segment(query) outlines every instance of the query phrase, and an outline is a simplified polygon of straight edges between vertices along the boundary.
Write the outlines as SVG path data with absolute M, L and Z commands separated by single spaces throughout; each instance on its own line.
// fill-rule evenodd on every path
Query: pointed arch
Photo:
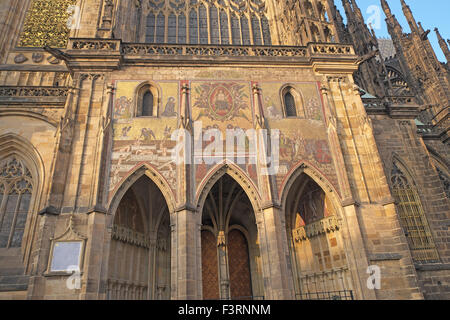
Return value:
M 31 196 L 29 200 L 28 212 L 23 229 L 23 234 L 21 240 L 21 246 L 24 259 L 23 260 L 25 266 L 27 266 L 30 257 L 32 246 L 30 239 L 34 237 L 33 233 L 37 219 L 37 214 L 43 201 L 42 196 L 45 178 L 45 170 L 44 163 L 37 149 L 26 139 L 16 134 L 8 133 L 0 136 L 0 161 L 13 157 L 20 159 L 24 163 L 26 168 L 30 171 L 32 180 L 32 187 Z
M 430 154 L 433 159 L 434 159 L 442 165 L 443 167 L 450 168 L 450 163 L 444 158 L 432 147 L 428 145 L 426 145 L 426 147 Z
M 28 117 L 46 122 L 52 126 L 56 129 L 58 127 L 59 121 L 57 121 L 46 115 L 38 112 L 36 112 L 30 109 L 25 110 L 21 110 L 12 108 L 10 108 L 6 109 L 0 110 L 0 116 L 2 117 L 13 116 Z
M 430 154 L 431 161 L 435 168 L 439 178 L 442 183 L 446 197 L 450 200 L 450 174 L 449 167 L 450 166 L 446 165 L 446 161 L 440 157 L 433 154 Z
M 433 235 L 420 197 L 418 191 L 417 186 L 413 177 L 407 168 L 398 157 L 396 154 L 392 159 L 392 165 L 389 174 L 389 183 L 392 194 L 396 202 L 397 211 L 400 224 L 406 236 L 413 260 L 418 263 L 432 263 L 440 261 L 439 256 L 435 243 Z
M 167 198 L 163 195 L 164 183 L 156 172 L 144 165 L 133 172 L 123 184 L 122 192 L 118 192 L 116 200 L 120 200 L 118 206 L 109 217 L 107 224 L 111 231 L 111 238 L 107 239 L 109 247 L 107 274 L 107 299 L 170 299 L 170 278 L 171 250 L 172 246 L 170 229 L 171 219 Z
M 409 95 L 411 94 L 411 90 L 408 84 L 403 75 L 398 69 L 391 65 L 386 66 L 387 73 L 387 77 L 386 82 L 388 81 L 391 82 L 394 92 L 397 95 Z
M 120 202 L 125 194 L 132 185 L 140 178 L 145 175 L 156 185 L 163 195 L 168 207 L 170 214 L 174 211 L 176 201 L 172 190 L 169 184 L 165 178 L 152 166 L 146 163 L 138 166 L 127 174 L 121 181 L 118 185 L 114 191 L 110 201 L 109 206 L 108 212 L 112 217 L 110 223 L 114 220 L 114 216 L 117 208 Z
M 202 227 L 202 269 L 203 297 L 209 299 L 215 298 L 214 292 L 219 289 L 219 297 L 225 299 L 231 298 L 248 299 L 263 296 L 261 262 L 258 258 L 260 254 L 259 240 L 260 235 L 256 221 L 260 204 L 259 196 L 251 201 L 250 197 L 257 192 L 243 171 L 232 163 L 225 162 L 212 169 L 200 186 L 197 201 L 197 209 Z M 219 286 L 216 281 L 219 277 L 219 283 L 229 283 L 227 287 Z M 213 236 L 209 235 L 206 230 L 211 231 Z M 215 263 L 216 251 L 218 259 Z
M 41 156 L 37 150 L 29 141 L 22 137 L 16 134 L 12 133 L 8 133 L 0 136 L 0 158 L 2 158 L 15 154 L 22 158 L 27 164 L 33 175 L 39 184 L 42 185 L 45 177 L 44 176 L 45 171 L 44 167 L 44 163 Z
M 431 147 L 427 145 L 426 147 L 430 154 L 431 161 L 434 166 L 441 181 L 443 185 L 444 191 L 449 201 L 450 199 L 450 165 L 448 161 L 444 158 L 435 150 Z
M 399 163 L 402 168 L 402 170 L 408 177 L 413 185 L 416 186 L 416 182 L 417 180 L 415 176 L 411 171 L 409 168 L 409 166 L 405 160 L 399 155 L 395 152 L 392 152 L 391 156 L 390 156 L 387 168 L 388 168 L 387 176 L 390 181 L 392 170 L 394 169 L 394 165 L 395 163 Z
M 285 181 L 281 193 L 282 216 L 283 224 L 286 229 L 287 242 L 289 249 L 296 299 L 353 299 L 355 290 L 359 290 L 354 251 L 347 221 L 340 199 L 333 187 L 318 170 L 302 162 L 295 167 Z M 322 278 L 324 274 L 328 274 L 326 278 Z
M 329 196 L 337 206 L 341 206 L 342 200 L 338 192 L 330 181 L 316 168 L 307 161 L 302 161 L 297 164 L 285 178 L 281 187 L 279 197 L 280 195 L 280 203 L 284 209 L 285 207 L 286 199 L 292 186 L 297 179 L 300 175 L 305 174 L 315 182 L 323 189 L 327 196 Z
M 137 86 L 135 93 L 135 103 L 133 115 L 135 117 L 144 117 L 142 116 L 158 117 L 160 108 L 161 98 L 161 90 L 160 86 L 152 81 L 146 81 Z M 148 114 L 144 111 L 148 109 Z M 148 103 L 151 106 L 147 106 Z
M 280 92 L 280 97 L 283 108 L 284 117 L 289 118 L 289 117 L 298 118 L 306 118 L 305 107 L 304 100 L 302 92 L 294 84 L 288 83 L 281 87 Z
M 227 174 L 233 178 L 242 188 L 248 197 L 256 214 L 261 211 L 261 198 L 258 190 L 246 173 L 239 167 L 235 164 L 225 160 L 223 163 L 218 165 L 210 170 L 198 188 L 195 205 L 198 212 L 202 212 L 206 198 L 212 188 L 215 184 L 223 175 Z

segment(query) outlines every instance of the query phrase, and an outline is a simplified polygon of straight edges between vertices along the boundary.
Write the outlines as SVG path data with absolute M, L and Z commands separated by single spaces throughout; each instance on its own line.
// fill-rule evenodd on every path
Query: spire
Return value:
M 381 0 L 381 5 L 385 13 L 387 18 L 391 18 L 393 16 L 392 13 L 392 12 L 386 0 Z
M 360 9 L 356 2 L 356 0 L 351 0 L 352 5 L 353 9 L 354 12 L 357 18 L 364 24 L 364 18 Z
M 406 3 L 404 0 L 400 0 L 402 5 L 402 9 L 405 16 L 410 26 L 411 32 L 415 33 L 413 32 L 419 33 L 418 27 L 414 17 L 410 8 Z
M 422 22 L 418 22 L 419 30 L 419 34 L 422 40 L 424 41 L 428 39 L 428 35 L 431 31 L 429 29 L 425 31 L 421 23 Z
M 450 51 L 448 47 L 446 42 L 445 41 L 442 37 L 438 29 L 438 28 L 433 29 L 435 30 L 439 43 L 440 46 L 447 60 L 447 62 L 450 62 Z
M 334 6 L 334 12 L 333 10 L 334 15 L 334 19 L 336 23 L 336 28 L 340 41 L 346 43 L 349 41 L 348 33 L 346 32 L 347 30 L 342 16 L 340 12 L 337 8 L 338 7 Z
M 342 4 L 343 6 L 348 20 L 354 22 L 355 20 L 355 16 L 350 3 L 349 0 L 342 0 Z
M 395 16 L 396 15 L 393 15 L 391 10 L 386 0 L 381 0 L 381 5 L 384 11 L 387 18 L 387 22 L 388 28 L 393 28 L 391 29 L 396 30 L 400 33 L 403 34 L 403 31 L 401 26 Z

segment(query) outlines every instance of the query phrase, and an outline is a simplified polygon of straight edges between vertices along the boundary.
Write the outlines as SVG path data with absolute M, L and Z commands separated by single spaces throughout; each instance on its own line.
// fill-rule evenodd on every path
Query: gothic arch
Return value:
M 408 84 L 403 75 L 399 70 L 392 66 L 388 66 L 386 67 L 387 73 L 386 77 L 392 84 L 395 91 L 394 93 L 398 95 L 407 95 L 411 94 L 411 90 Z
M 387 177 L 389 181 L 389 186 L 391 186 L 390 179 L 391 181 L 391 173 L 393 169 L 396 162 L 400 164 L 402 170 L 407 176 L 410 181 L 414 186 L 415 187 L 417 187 L 416 180 L 417 182 L 415 175 L 410 171 L 409 167 L 405 161 L 395 152 L 393 152 L 390 157 L 389 159 L 388 166 L 386 166 L 387 170 L 388 168 Z
M 281 87 L 279 92 L 284 117 L 289 117 L 287 114 L 287 108 L 286 104 L 285 99 L 286 94 L 290 93 L 294 99 L 295 104 L 295 108 L 296 114 L 295 118 L 306 118 L 304 99 L 301 90 L 298 89 L 295 84 L 289 83 L 287 83 Z
M 259 230 L 256 222 L 257 208 L 249 197 L 252 193 L 250 185 L 243 185 L 244 177 L 238 178 L 233 172 L 233 165 L 225 163 L 213 169 L 211 174 L 207 177 L 202 189 L 208 196 L 204 198 L 200 195 L 197 208 L 203 231 L 201 236 L 202 268 L 202 275 L 203 297 L 207 299 L 214 299 L 218 297 L 225 299 L 231 298 L 242 299 L 253 298 L 263 296 L 262 275 L 262 268 L 260 264 Z M 206 233 L 204 231 L 210 231 L 212 236 Z M 217 281 L 217 276 L 220 280 L 220 287 Z M 238 175 L 243 173 L 237 171 Z M 215 257 L 217 253 L 217 263 Z
M 44 178 L 44 163 L 39 153 L 33 145 L 29 141 L 22 137 L 16 134 L 12 133 L 8 133 L 0 136 L 0 158 L 4 158 L 10 155 L 15 154 L 19 156 L 24 161 L 28 164 L 30 170 L 32 170 L 33 177 L 35 177 L 37 183 L 42 187 L 45 176 Z
M 340 198 L 335 189 L 319 171 L 302 161 L 296 167 L 285 181 L 281 192 L 282 220 L 283 226 L 286 230 L 287 240 L 294 282 L 294 286 L 297 299 L 345 299 L 353 299 L 356 291 L 358 297 L 361 290 L 358 276 L 355 272 L 357 266 L 352 244 L 356 239 L 352 240 L 349 231 L 347 221 Z M 303 210 L 297 210 L 303 204 Z M 306 214 L 308 208 L 310 215 Z
M 198 190 L 195 205 L 198 212 L 202 212 L 206 198 L 211 189 L 220 178 L 226 174 L 232 177 L 242 188 L 247 195 L 252 205 L 255 215 L 261 211 L 261 198 L 257 189 L 251 180 L 243 170 L 233 163 L 225 161 L 210 170 L 197 190 Z
M 450 168 L 450 163 L 445 159 L 433 148 L 427 145 L 426 146 L 426 147 L 432 157 L 433 158 L 437 161 L 443 166 L 449 168 Z
M 447 161 L 438 155 L 430 152 L 430 156 L 432 164 L 433 164 L 442 183 L 444 188 L 444 191 L 448 199 L 450 200 L 450 172 L 449 170 L 450 166 L 447 165 Z
M 150 92 L 152 96 L 153 101 L 152 108 L 152 113 L 150 116 L 154 117 L 158 117 L 159 115 L 161 100 L 162 95 L 161 94 L 161 89 L 159 85 L 152 81 L 145 81 L 136 87 L 135 94 L 135 102 L 133 114 L 134 117 L 140 117 L 142 112 L 142 107 L 144 95 L 146 92 Z
M 57 121 L 43 114 L 29 110 L 22 110 L 16 109 L 18 110 L 10 109 L 9 108 L 6 110 L 0 110 L 0 116 L 4 117 L 9 116 L 13 116 L 28 117 L 46 122 L 52 126 L 56 129 L 58 127 L 59 121 Z
M 31 143 L 22 137 L 13 133 L 10 133 L 0 136 L 0 160 L 7 159 L 8 157 L 15 156 L 25 163 L 26 167 L 30 171 L 32 179 L 32 193 L 21 244 L 22 252 L 24 255 L 24 265 L 28 264 L 29 256 L 31 252 L 31 242 L 27 239 L 32 239 L 34 227 L 37 219 L 37 213 L 40 208 L 42 200 L 41 196 L 43 191 L 44 185 L 45 172 L 44 163 L 39 153 Z
M 425 202 L 421 200 L 423 197 L 419 193 L 415 178 L 397 155 L 393 155 L 391 161 L 391 165 L 389 173 L 389 186 L 396 203 L 397 214 L 399 222 L 406 236 L 411 254 L 416 263 L 434 263 L 440 260 L 438 252 L 435 243 L 435 238 L 434 233 L 430 226 L 425 208 Z
M 116 210 L 120 202 L 125 194 L 132 185 L 140 178 L 145 175 L 156 185 L 163 195 L 167 204 L 170 213 L 174 212 L 175 204 L 175 197 L 168 183 L 162 175 L 155 169 L 151 165 L 147 164 L 143 164 L 128 173 L 122 180 L 119 184 L 111 198 L 108 212 L 111 216 L 110 220 L 110 224 L 112 224 Z
M 127 190 L 121 199 L 110 224 L 111 238 L 106 239 L 107 243 L 105 253 L 109 251 L 107 271 L 107 286 L 106 299 L 150 299 L 154 300 L 169 299 L 171 291 L 170 287 L 171 241 L 170 213 L 168 208 L 166 199 L 154 180 L 149 177 L 149 173 L 147 169 L 143 174 L 136 174 L 132 177 L 139 177 Z
M 324 191 L 333 201 L 334 205 L 340 207 L 342 203 L 339 194 L 332 184 L 328 180 L 322 173 L 306 161 L 302 161 L 297 164 L 291 171 L 290 175 L 286 177 L 281 188 L 280 195 L 280 202 L 283 208 L 285 208 L 286 199 L 289 192 L 293 184 L 297 179 L 301 175 L 304 173 L 320 186 Z

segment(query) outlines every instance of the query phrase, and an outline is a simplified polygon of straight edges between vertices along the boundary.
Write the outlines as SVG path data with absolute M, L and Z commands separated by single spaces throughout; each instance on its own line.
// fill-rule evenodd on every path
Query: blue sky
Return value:
M 441 34 L 444 39 L 450 39 L 450 0 L 404 0 L 410 7 L 416 20 L 421 22 L 425 30 L 428 29 L 432 31 L 429 36 L 429 38 L 434 48 L 439 60 L 446 61 L 438 42 L 434 29 L 437 26 Z M 380 4 L 380 0 L 356 0 L 366 20 L 371 17 L 375 18 L 378 10 L 381 12 L 381 28 L 374 29 L 378 37 L 389 37 L 385 21 L 385 16 Z M 393 13 L 397 17 L 405 32 L 410 32 L 409 26 L 403 14 L 400 0 L 387 0 Z M 342 0 L 335 0 L 336 4 L 345 18 L 345 12 L 342 7 Z M 375 5 L 378 9 L 371 7 Z

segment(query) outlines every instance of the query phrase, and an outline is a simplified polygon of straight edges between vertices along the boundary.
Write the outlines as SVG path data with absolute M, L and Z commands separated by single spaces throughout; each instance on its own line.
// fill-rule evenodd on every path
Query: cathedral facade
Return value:
M 303 299 L 450 299 L 450 239 L 449 64 L 439 62 L 428 39 L 430 32 L 417 22 L 406 2 L 401 3 L 411 31 L 406 34 L 385 0 L 380 1 L 392 40 L 379 41 L 370 25 L 366 25 L 356 0 L 342 0 L 346 21 L 331 0 L 8 0 L 0 3 L 0 299 L 223 299 L 228 300 Z M 448 61 L 450 54 L 447 42 L 435 29 L 441 47 Z

